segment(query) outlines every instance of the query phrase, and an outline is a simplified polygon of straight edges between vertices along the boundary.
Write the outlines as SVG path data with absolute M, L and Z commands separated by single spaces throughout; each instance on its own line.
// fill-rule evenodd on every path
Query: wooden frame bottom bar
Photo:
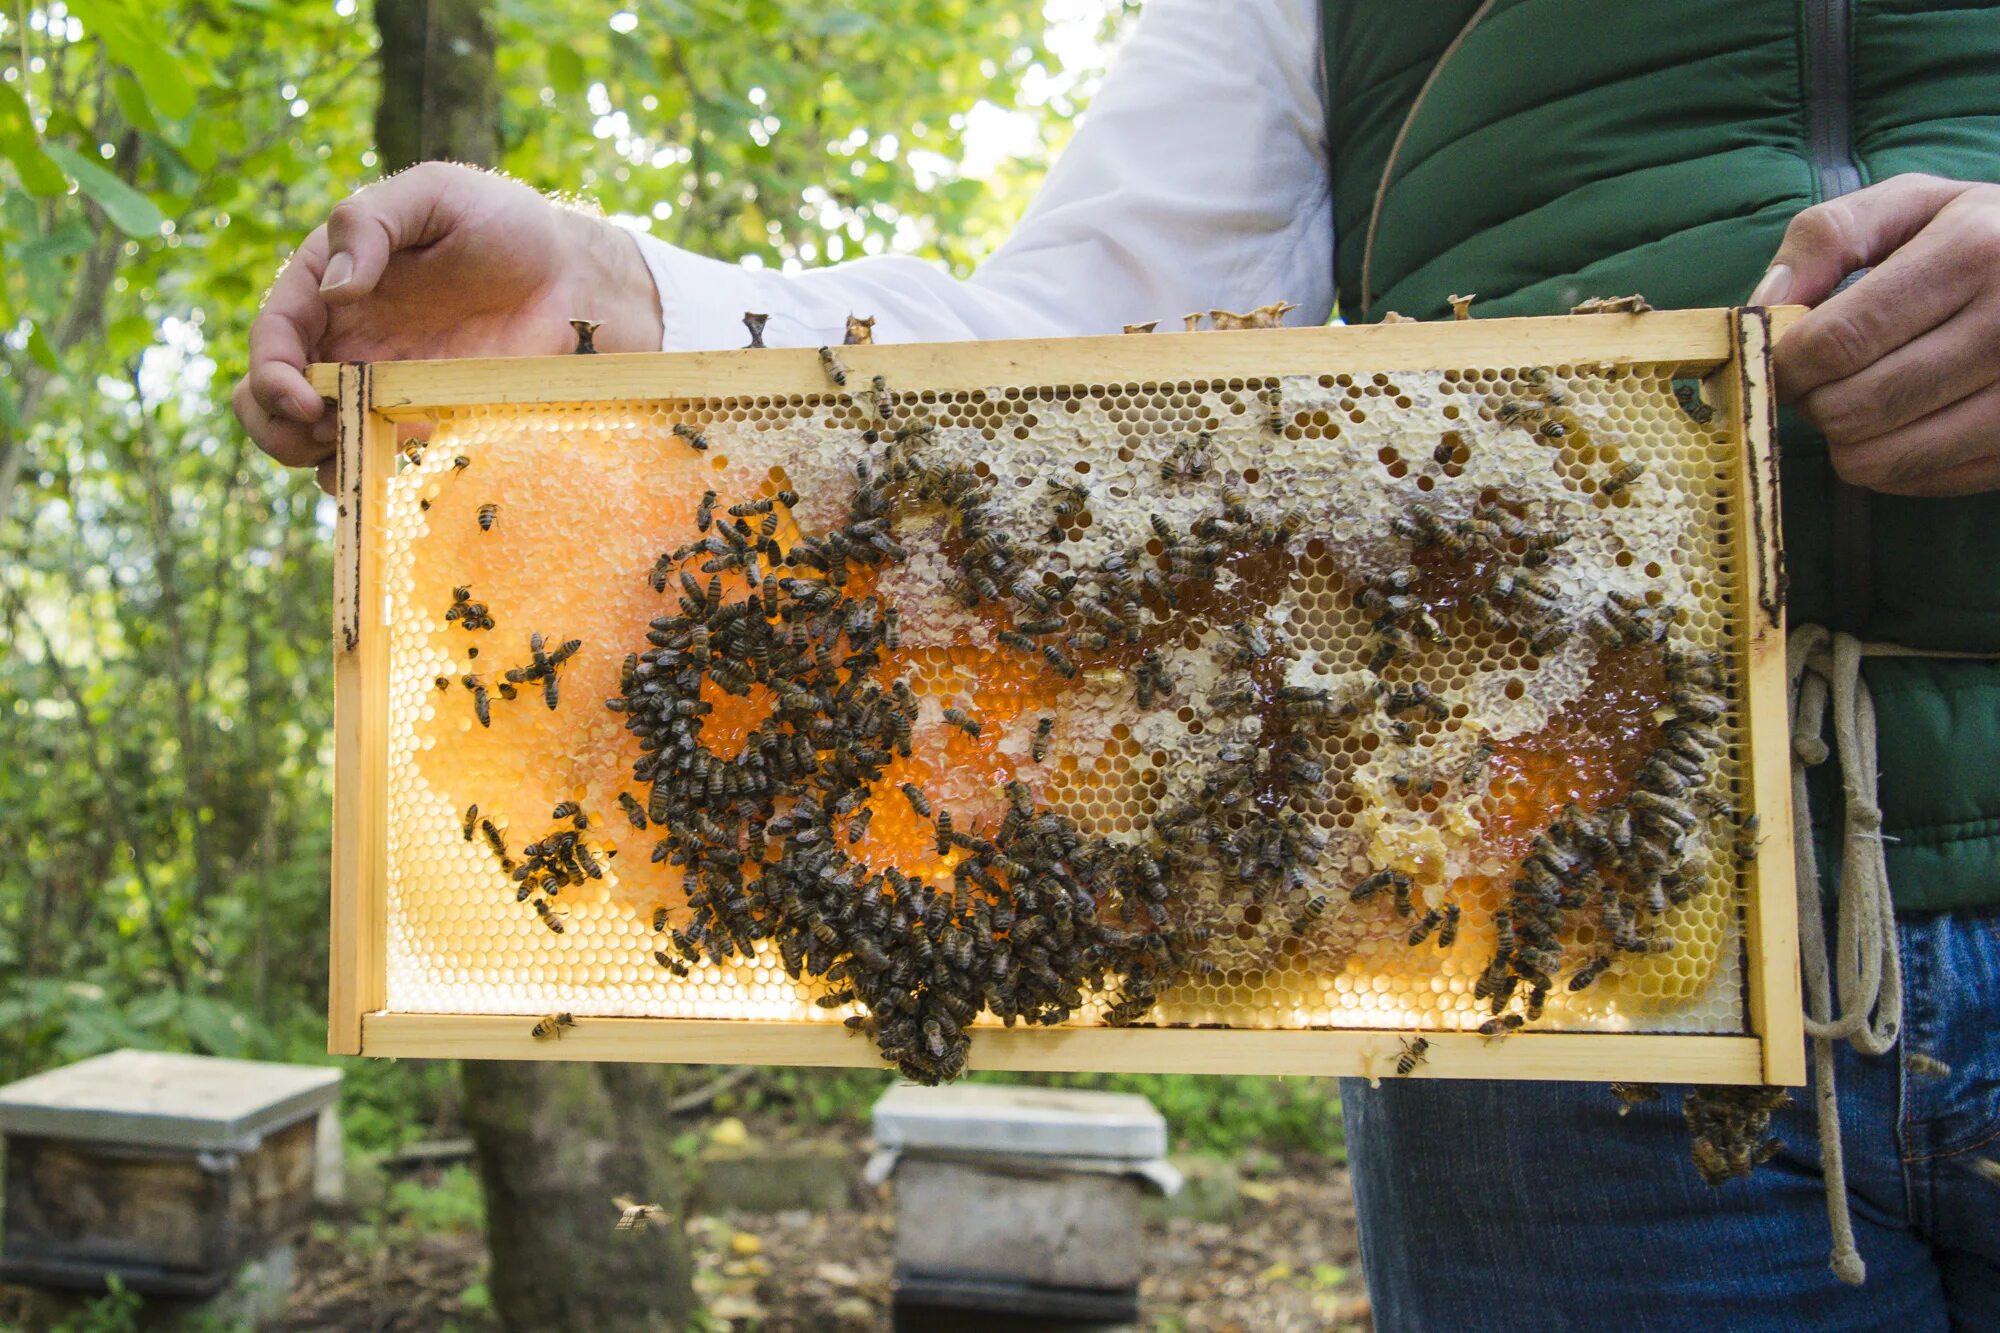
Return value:
M 361 1054 L 374 1057 L 504 1059 L 883 1067 L 878 1053 L 868 1040 L 831 1025 L 738 1020 L 582 1018 L 559 1039 L 536 1040 L 529 1031 L 539 1016 L 441 1015 L 377 1011 L 363 1017 Z M 968 1065 L 974 1069 L 1046 1072 L 1185 1072 L 1218 1074 L 1391 1076 L 1409 1033 L 1390 1030 L 1313 1031 L 1163 1028 L 993 1029 L 975 1031 Z M 1426 1058 L 1411 1075 L 1422 1077 L 1734 1084 L 1759 1084 L 1766 1078 L 1762 1042 L 1753 1036 L 1528 1032 L 1497 1041 L 1466 1033 L 1430 1034 Z

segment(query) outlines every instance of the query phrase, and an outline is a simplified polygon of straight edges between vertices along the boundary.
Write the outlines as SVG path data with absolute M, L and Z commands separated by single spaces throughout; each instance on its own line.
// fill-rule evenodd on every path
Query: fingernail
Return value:
M 320 288 L 323 293 L 335 290 L 345 285 L 351 278 L 353 270 L 353 262 L 350 255 L 344 252 L 338 252 L 331 257 L 324 272 Z
M 1793 272 L 1788 264 L 1775 264 L 1767 271 L 1749 297 L 1747 303 L 1752 306 L 1769 306 L 1783 303 L 1791 291 L 1793 283 Z
M 322 405 L 318 398 L 301 394 L 289 396 L 286 401 L 289 413 L 300 422 L 313 422 L 319 417 Z

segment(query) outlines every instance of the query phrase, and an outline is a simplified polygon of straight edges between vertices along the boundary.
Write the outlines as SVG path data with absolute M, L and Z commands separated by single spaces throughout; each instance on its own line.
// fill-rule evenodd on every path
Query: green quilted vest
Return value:
M 1385 159 L 1418 89 L 1477 6 L 1474 0 L 1325 0 L 1327 99 L 1340 307 L 1348 321 L 1377 320 L 1386 311 L 1439 319 L 1451 292 L 1477 292 L 1479 316 L 1559 314 L 1584 297 L 1642 293 L 1658 308 L 1738 304 L 1767 265 L 1792 214 L 1817 201 L 1905 171 L 2000 182 L 2000 6 L 1908 0 L 1685 0 L 1659 4 L 1586 0 L 1499 0 L 1444 66 L 1402 145 L 1382 208 L 1363 307 L 1364 238 Z M 1794 419 L 1782 423 L 1791 623 L 1817 622 L 1921 649 L 2000 652 L 2000 493 L 1940 502 L 1861 494 L 1836 486 L 1822 441 Z M 1865 666 L 1878 709 L 1889 873 L 1903 911 L 2000 904 L 2000 664 L 1871 658 Z M 1838 809 L 1829 789 L 1815 811 Z

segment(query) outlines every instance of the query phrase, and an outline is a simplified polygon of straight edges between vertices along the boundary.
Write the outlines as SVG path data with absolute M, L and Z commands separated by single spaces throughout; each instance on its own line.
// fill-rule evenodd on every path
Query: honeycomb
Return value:
M 857 899 L 891 870 L 962 914 L 1000 899 L 963 875 L 969 847 L 1031 809 L 1074 834 L 1069 874 L 1118 865 L 1124 892 L 1091 890 L 1076 904 L 1123 954 L 1031 1021 L 1474 1031 L 1494 1018 L 1550 1031 L 1746 1032 L 1736 802 L 1746 774 L 1735 714 L 1737 596 L 1729 501 L 1741 441 L 1676 384 L 1674 364 L 1527 366 L 1130 384 L 1000 385 L 973 393 L 855 382 L 812 395 L 445 409 L 410 427 L 377 534 L 388 627 L 387 1008 L 400 1012 L 732 1018 L 872 1025 L 840 965 L 792 956 L 760 928 L 689 944 L 702 903 L 646 810 L 687 795 L 664 777 L 655 803 L 623 701 L 642 698 L 627 654 L 686 652 L 685 599 L 739 609 L 756 588 L 793 578 L 801 604 L 832 577 L 793 562 L 877 499 L 879 549 L 843 570 L 842 605 L 896 621 L 861 665 L 828 665 L 857 635 L 798 644 L 837 680 L 908 688 L 908 728 L 832 822 Z M 1672 835 L 1671 901 L 1620 909 L 1577 891 L 1536 967 L 1552 985 L 1496 987 L 1536 851 L 1558 865 L 1564 810 L 1607 823 L 1622 808 Z M 683 701 L 717 765 L 802 730 L 773 723 L 779 698 L 752 661 L 714 670 Z M 1663 746 L 1693 708 L 1711 741 L 1671 821 L 1640 808 Z M 976 533 L 998 534 L 1024 590 L 979 589 Z M 707 540 L 732 527 L 764 544 L 759 585 Z M 954 480 L 978 522 L 894 473 L 898 461 Z M 583 846 L 592 873 L 554 877 L 529 859 L 559 842 Z M 1112 577 L 1133 593 L 1109 621 L 1089 590 Z M 744 921 L 786 910 L 753 888 Z M 779 855 L 777 835 L 751 851 L 752 873 Z M 862 743 L 827 729 L 806 750 Z M 1024 640 L 1018 625 L 1041 612 L 1053 627 Z M 946 846 L 936 812 L 973 838 Z

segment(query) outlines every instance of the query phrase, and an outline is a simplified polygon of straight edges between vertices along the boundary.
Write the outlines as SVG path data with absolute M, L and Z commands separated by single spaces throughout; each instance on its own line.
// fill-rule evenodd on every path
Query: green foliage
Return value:
M 391 1187 L 386 1208 L 391 1224 L 417 1233 L 432 1234 L 477 1232 L 484 1226 L 484 1208 L 478 1177 L 468 1166 L 455 1165 L 443 1171 L 435 1183 L 428 1184 L 415 1180 L 399 1180 Z
M 1232 1155 L 1251 1150 L 1316 1153 L 1344 1161 L 1345 1148 L 1336 1081 L 1317 1078 L 1258 1078 L 1178 1074 L 1054 1074 L 974 1073 L 970 1080 L 1136 1093 L 1148 1098 L 1165 1117 L 1174 1149 Z M 780 1112 L 801 1126 L 865 1126 L 872 1105 L 896 1080 L 887 1070 L 773 1069 L 716 1103 L 718 1112 Z

